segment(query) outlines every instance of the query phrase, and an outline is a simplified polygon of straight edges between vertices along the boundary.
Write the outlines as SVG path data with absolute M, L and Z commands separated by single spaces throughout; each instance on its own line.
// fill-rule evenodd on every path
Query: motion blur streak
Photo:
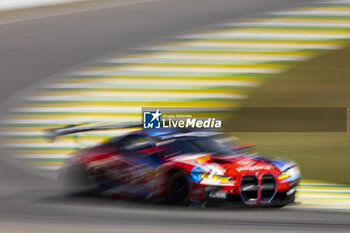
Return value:
M 81 133 L 80 145 L 70 137 L 63 138 L 59 143 L 51 144 L 40 134 L 43 130 L 69 124 L 89 123 L 112 124 L 139 121 L 142 107 L 176 107 L 199 108 L 203 111 L 228 111 L 234 107 L 239 107 L 252 89 L 262 84 L 274 75 L 285 71 L 302 61 L 312 58 L 330 50 L 339 49 L 345 46 L 350 36 L 350 17 L 345 14 L 350 12 L 350 4 L 331 4 L 315 3 L 307 7 L 295 8 L 290 11 L 270 12 L 262 17 L 229 22 L 212 26 L 210 30 L 191 34 L 178 35 L 166 42 L 151 46 L 140 48 L 128 55 L 105 58 L 87 67 L 83 67 L 50 80 L 18 99 L 2 120 L 3 126 L 3 143 L 13 157 L 21 158 L 29 165 L 41 170 L 57 170 L 61 165 L 65 158 L 62 154 L 67 154 L 78 148 L 98 143 L 113 134 L 121 135 L 126 130 L 107 133 Z M 336 6 L 337 12 L 342 12 L 341 16 L 334 18 L 331 8 Z
M 100 60 L 93 64 L 49 80 L 10 101 L 14 104 L 2 119 L 3 125 L 1 130 L 5 152 L 11 156 L 5 158 L 25 168 L 34 167 L 32 171 L 48 177 L 59 167 L 71 151 L 102 140 L 115 133 L 88 133 L 81 135 L 84 145 L 78 145 L 69 137 L 54 146 L 42 138 L 42 130 L 71 123 L 91 122 L 98 123 L 121 122 L 139 119 L 138 108 L 150 105 L 200 106 L 207 108 L 229 109 L 240 105 L 253 88 L 265 82 L 272 74 L 288 70 L 300 61 L 305 61 L 330 50 L 338 49 L 346 45 L 349 36 L 348 25 L 350 19 L 346 14 L 324 8 L 330 6 L 319 3 L 310 7 L 318 7 L 317 14 L 311 9 L 300 8 L 285 11 L 280 15 L 274 13 L 258 18 L 228 22 L 212 27 L 209 31 L 179 36 L 179 31 L 202 25 L 284 6 L 288 1 L 214 1 L 175 1 L 165 0 L 146 6 L 129 6 L 120 11 L 114 9 L 88 13 L 28 22 L 22 21 L 17 25 L 1 25 L 1 37 L 6 39 L 0 48 L 2 77 L 5 82 L 0 96 L 3 98 L 36 81 L 88 59 L 106 54 L 110 50 L 117 50 L 172 33 L 177 33 L 176 38 L 131 52 L 124 57 L 117 54 Z M 29 174 L 1 162 L 0 167 L 0 192 L 1 198 L 0 225 L 3 232 L 38 232 L 42 231 L 101 232 L 117 231 L 130 232 L 169 232 L 190 231 L 195 232 L 218 231 L 260 232 L 291 231 L 317 232 L 324 231 L 349 231 L 349 214 L 342 212 L 330 212 L 330 209 L 348 209 L 348 186 L 321 183 L 317 181 L 303 181 L 298 199 L 306 209 L 292 207 L 281 210 L 195 210 L 167 209 L 147 205 L 86 199 L 78 201 L 61 198 L 53 182 Z M 349 1 L 332 1 L 327 3 L 341 8 L 346 12 L 349 8 Z M 165 78 L 172 84 L 166 88 L 156 81 Z M 115 25 L 122 25 L 116 36 L 110 21 Z M 148 80 L 155 85 L 138 84 L 138 80 Z M 85 113 L 71 111 L 78 106 L 85 109 Z M 308 210 L 314 208 L 328 208 L 327 212 Z M 87 112 L 89 106 L 99 110 Z M 82 78 L 77 72 L 87 72 Z M 96 71 L 100 72 L 98 77 L 93 76 Z M 50 108 L 55 108 L 56 112 L 49 112 Z M 182 68 L 175 72 L 173 67 Z M 166 100 L 159 100 L 166 95 Z M 269 44 L 274 46 L 267 50 Z
M 82 0 L 37 0 L 33 1 L 21 0 L 2 0 L 0 4 L 0 10 L 10 10 L 17 9 L 34 7 L 41 6 L 54 5 L 58 4 L 62 4 L 71 2 L 75 2 L 84 1 Z
M 35 13 L 28 16 L 20 16 L 19 18 L 15 17 L 14 19 L 4 17 L 4 20 L 0 20 L 0 25 L 2 25 L 14 23 L 18 23 L 27 21 L 43 19 L 47 18 L 54 17 L 69 15 L 73 14 L 84 13 L 92 11 L 107 9 L 126 6 L 145 3 L 152 2 L 158 0 L 142 0 L 128 1 L 126 2 L 122 0 L 118 1 L 112 5 L 99 4 L 91 0 L 58 0 L 59 2 L 50 1 L 44 2 L 37 2 L 33 4 L 43 7 L 47 5 L 63 4 L 65 7 L 65 3 L 87 1 L 87 4 L 83 6 L 81 5 L 75 9 L 75 7 L 71 7 L 74 8 L 70 10 L 56 11 L 57 7 L 53 6 L 53 10 L 47 9 L 44 14 L 40 14 L 39 16 Z M 35 7 L 31 4 L 26 5 L 27 1 L 19 2 L 17 6 L 15 2 L 11 1 L 8 5 L 2 7 L 2 9 L 0 5 L 0 11 L 5 10 L 3 11 L 19 8 Z
M 298 189 L 297 202 L 302 203 L 297 207 L 312 208 L 334 210 L 341 210 L 350 211 L 350 186 L 348 185 L 331 184 L 323 182 L 317 182 L 313 181 L 305 180 L 300 185 Z

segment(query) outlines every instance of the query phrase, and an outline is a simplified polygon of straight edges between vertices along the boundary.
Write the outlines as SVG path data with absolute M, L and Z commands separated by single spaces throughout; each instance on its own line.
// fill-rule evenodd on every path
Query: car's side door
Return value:
M 116 148 L 119 152 L 119 158 L 120 160 L 117 167 L 116 165 L 113 170 L 114 176 L 115 181 L 123 185 L 128 193 L 131 193 L 139 195 L 148 195 L 153 192 L 156 173 L 156 170 L 159 165 L 160 160 L 156 153 L 153 152 L 154 144 L 147 136 L 140 134 L 131 134 L 119 140 L 115 145 Z

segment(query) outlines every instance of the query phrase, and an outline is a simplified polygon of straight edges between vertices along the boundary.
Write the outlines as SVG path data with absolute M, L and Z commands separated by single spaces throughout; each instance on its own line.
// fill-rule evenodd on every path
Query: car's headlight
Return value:
M 301 173 L 300 172 L 300 168 L 299 170 L 298 166 L 294 166 L 290 168 L 278 175 L 278 179 L 281 180 L 282 180 L 292 177 L 296 178 L 300 177 Z
M 206 173 L 201 173 L 201 177 L 203 180 L 210 181 L 215 181 L 220 183 L 224 183 L 234 180 L 234 177 L 221 175 Z

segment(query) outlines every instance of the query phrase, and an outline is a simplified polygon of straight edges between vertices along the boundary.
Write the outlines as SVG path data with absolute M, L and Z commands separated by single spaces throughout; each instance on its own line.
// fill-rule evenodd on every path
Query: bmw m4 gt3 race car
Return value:
M 253 206 L 274 206 L 279 207 L 294 202 L 296 189 L 300 179 L 300 172 L 298 166 L 293 162 L 282 159 L 270 159 L 255 153 L 247 153 L 248 145 L 229 145 L 225 142 L 225 138 L 220 138 L 217 132 L 205 132 L 197 130 L 187 130 L 171 128 L 162 129 L 143 129 L 113 138 L 99 145 L 76 152 L 60 171 L 59 177 L 67 194 L 95 193 L 104 196 L 123 197 L 123 196 L 150 200 L 155 199 L 163 200 L 172 205 L 186 205 L 190 203 L 215 204 Z M 59 136 L 94 130 L 117 129 L 121 126 L 74 126 L 49 130 L 47 135 L 52 139 Z M 128 128 L 132 126 L 122 126 Z

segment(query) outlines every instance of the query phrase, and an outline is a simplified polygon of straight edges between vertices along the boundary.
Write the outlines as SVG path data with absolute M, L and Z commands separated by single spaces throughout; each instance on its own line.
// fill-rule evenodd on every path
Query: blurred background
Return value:
M 349 104 L 349 85 L 348 81 L 350 50 L 348 45 L 350 37 L 350 1 L 344 0 L 325 1 L 287 0 L 98 0 L 2 0 L 0 6 L 0 100 L 3 105 L 1 113 L 1 145 L 0 186 L 1 204 L 0 219 L 4 231 L 35 231 L 51 229 L 78 231 L 89 230 L 88 223 L 103 231 L 116 231 L 115 223 L 120 231 L 177 231 L 181 229 L 188 231 L 228 230 L 235 226 L 237 231 L 256 231 L 255 226 L 264 226 L 262 230 L 273 231 L 280 227 L 290 232 L 297 227 L 305 231 L 330 231 L 336 229 L 346 231 L 349 227 L 349 214 L 344 212 L 350 209 L 350 186 L 349 132 L 341 132 L 231 132 L 244 143 L 255 143 L 257 151 L 270 156 L 292 159 L 300 165 L 303 177 L 297 206 L 282 211 L 236 210 L 229 212 L 222 210 L 208 210 L 202 211 L 177 209 L 171 210 L 116 202 L 111 209 L 95 200 L 63 200 L 57 197 L 58 189 L 52 180 L 71 152 L 97 143 L 113 135 L 124 134 L 125 129 L 101 133 L 81 133 L 79 143 L 71 137 L 66 137 L 54 144 L 48 142 L 43 135 L 44 129 L 79 123 L 112 124 L 140 121 L 142 107 L 185 107 L 198 112 L 212 112 L 239 119 L 241 108 L 292 107 L 334 107 L 347 108 Z M 21 226 L 11 223 L 18 218 L 26 223 Z M 85 227 L 76 227 L 77 222 Z

